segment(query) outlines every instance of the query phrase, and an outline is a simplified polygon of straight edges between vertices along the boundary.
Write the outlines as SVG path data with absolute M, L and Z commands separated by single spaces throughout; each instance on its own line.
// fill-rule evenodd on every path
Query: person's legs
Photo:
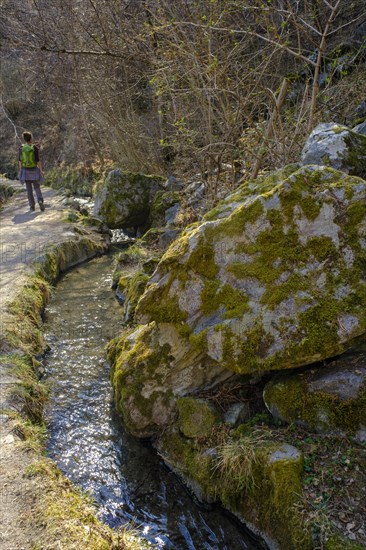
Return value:
M 31 210 L 34 210 L 35 208 L 35 202 L 33 194 L 33 188 L 32 186 L 33 182 L 31 181 L 25 181 L 26 188 L 29 205 Z
M 40 187 L 40 183 L 35 181 L 34 183 L 33 181 L 33 185 L 40 208 L 43 212 L 44 208 L 44 203 L 42 193 Z

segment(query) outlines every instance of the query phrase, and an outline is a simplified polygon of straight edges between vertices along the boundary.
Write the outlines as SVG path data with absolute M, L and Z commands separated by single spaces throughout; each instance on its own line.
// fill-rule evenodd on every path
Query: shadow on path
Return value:
M 28 222 L 34 219 L 43 213 L 41 212 L 27 212 L 23 214 L 19 214 L 15 215 L 12 219 L 13 224 L 19 224 Z

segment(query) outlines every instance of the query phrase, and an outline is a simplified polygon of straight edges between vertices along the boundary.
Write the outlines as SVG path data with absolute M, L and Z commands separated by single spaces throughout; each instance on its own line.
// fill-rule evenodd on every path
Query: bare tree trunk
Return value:
M 313 129 L 315 112 L 317 103 L 317 99 L 319 91 L 319 79 L 321 64 L 323 57 L 325 49 L 326 39 L 330 28 L 332 23 L 336 16 L 341 0 L 337 0 L 336 4 L 332 7 L 327 1 L 326 4 L 331 8 L 331 12 L 324 28 L 318 50 L 317 60 L 316 62 L 313 81 L 311 102 L 310 107 L 310 111 L 308 125 L 308 130 L 309 132 Z
M 264 137 L 262 150 L 255 163 L 253 170 L 251 174 L 251 178 L 255 179 L 258 175 L 260 169 L 262 165 L 265 153 L 264 149 L 266 141 L 270 139 L 273 135 L 275 123 L 285 101 L 285 100 L 289 85 L 289 80 L 284 77 L 279 94 L 276 100 L 275 106 L 272 112 Z

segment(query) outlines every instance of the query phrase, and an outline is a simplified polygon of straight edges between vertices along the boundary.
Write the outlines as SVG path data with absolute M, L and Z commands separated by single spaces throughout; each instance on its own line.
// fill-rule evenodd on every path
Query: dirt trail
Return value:
M 0 311 L 1 339 L 2 343 L 7 318 L 6 305 L 21 289 L 32 262 L 44 253 L 46 246 L 75 238 L 75 234 L 71 224 L 65 222 L 65 208 L 62 204 L 63 197 L 51 189 L 43 188 L 46 211 L 41 213 L 37 204 L 35 212 L 30 212 L 26 194 L 23 187 L 17 182 L 7 182 L 18 191 L 6 204 L 0 213 Z M 0 367 L 0 549 L 5 550 L 13 550 L 42 548 L 42 526 L 33 514 L 42 488 L 37 485 L 37 480 L 27 475 L 27 468 L 34 460 L 34 453 L 26 449 L 14 431 L 14 422 L 6 413 L 11 407 L 11 395 L 12 389 L 17 381 L 3 355 Z

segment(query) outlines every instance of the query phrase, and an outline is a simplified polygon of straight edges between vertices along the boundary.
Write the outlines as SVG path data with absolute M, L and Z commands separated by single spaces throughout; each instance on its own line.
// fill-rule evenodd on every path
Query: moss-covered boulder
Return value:
M 310 430 L 325 433 L 348 434 L 360 442 L 366 442 L 366 355 L 362 355 L 355 357 L 347 357 L 333 362 L 325 368 L 313 368 L 302 373 L 297 373 L 286 376 L 280 375 L 266 385 L 264 392 L 264 400 L 267 407 L 273 416 L 287 422 L 293 422 Z
M 112 170 L 108 175 L 104 182 L 98 188 L 96 192 L 93 214 L 103 220 L 111 229 L 135 227 L 147 225 L 150 214 L 150 207 L 155 195 L 161 188 L 164 179 L 157 176 L 148 176 L 141 174 L 137 174 L 126 172 L 119 170 Z
M 172 390 L 165 381 L 170 361 L 169 348 L 159 343 L 159 336 L 153 327 L 140 327 L 125 337 L 111 342 L 108 347 L 108 357 L 112 365 L 111 378 L 117 410 L 121 413 L 125 424 L 131 433 L 143 437 L 152 435 L 163 426 L 170 423 L 174 414 L 174 403 L 172 397 Z M 147 373 L 153 374 L 150 380 Z
M 252 531 L 262 536 L 271 548 L 285 548 L 289 550 L 304 550 L 312 548 L 309 534 L 304 525 L 301 511 L 302 497 L 301 477 L 303 469 L 303 455 L 297 448 L 285 443 L 272 443 L 258 437 L 231 438 L 218 447 L 208 447 L 204 445 L 198 448 L 195 440 L 186 437 L 174 427 L 163 434 L 157 443 L 158 450 L 165 460 L 183 480 L 199 499 L 212 502 L 221 501 L 225 507 L 247 524 Z
M 137 307 L 138 322 L 168 323 L 184 332 L 186 341 L 200 350 L 202 356 L 234 372 L 249 373 L 298 367 L 337 355 L 349 348 L 366 332 L 366 286 L 365 273 L 366 251 L 366 182 L 328 167 L 308 166 L 297 169 L 293 166 L 244 185 L 205 217 L 204 222 L 191 226 L 171 246 L 162 258 Z
M 302 164 L 307 165 L 311 165 L 316 164 L 330 166 L 336 169 L 341 170 L 349 174 L 366 178 L 366 136 L 356 130 L 352 130 L 348 127 L 332 123 L 324 123 L 317 126 L 310 135 L 302 151 Z
M 181 432 L 188 438 L 194 438 L 205 437 L 209 435 L 214 425 L 220 422 L 220 416 L 218 412 L 211 403 L 202 399 L 197 399 L 190 397 L 177 398 L 177 405 L 179 413 L 178 424 Z
M 178 414 L 176 399 L 195 392 L 197 387 L 208 388 L 229 377 L 231 373 L 218 364 L 203 362 L 200 349 L 191 345 L 182 332 L 172 325 L 167 323 L 152 324 L 138 327 L 135 331 L 111 342 L 108 349 L 108 357 L 111 363 L 111 379 L 115 394 L 116 405 L 128 429 L 135 435 L 142 437 L 153 436 L 162 431 Z

